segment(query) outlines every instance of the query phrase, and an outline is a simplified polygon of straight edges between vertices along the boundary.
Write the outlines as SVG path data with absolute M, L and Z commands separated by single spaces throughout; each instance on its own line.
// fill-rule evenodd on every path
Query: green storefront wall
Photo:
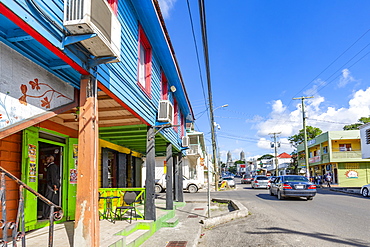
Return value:
M 22 181 L 24 182 L 32 188 L 37 191 L 39 190 L 39 177 L 37 172 L 40 165 L 39 162 L 39 143 L 42 142 L 61 147 L 63 148 L 63 155 L 62 153 L 63 164 L 61 178 L 62 190 L 61 201 L 64 214 L 63 218 L 60 222 L 68 220 L 74 220 L 75 214 L 77 180 L 72 180 L 71 174 L 77 169 L 77 139 L 62 134 L 57 132 L 35 127 L 31 127 L 23 130 L 22 157 Z M 49 224 L 49 221 L 41 221 L 37 219 L 37 203 L 39 199 L 31 193 L 27 191 L 24 196 L 25 226 L 26 231 L 40 228 Z M 40 131 L 54 135 L 65 139 L 65 143 L 61 143 L 41 138 L 39 136 Z
M 339 184 L 337 184 L 341 187 L 360 187 L 366 184 L 370 184 L 370 162 L 360 162 L 356 163 L 338 163 L 338 176 Z M 357 174 L 359 176 L 353 176 Z

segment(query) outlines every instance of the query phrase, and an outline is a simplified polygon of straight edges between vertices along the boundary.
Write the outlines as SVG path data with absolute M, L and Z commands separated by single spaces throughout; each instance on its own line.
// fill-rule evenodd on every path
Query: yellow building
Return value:
M 328 131 L 307 142 L 309 157 L 309 170 L 310 176 L 321 175 L 328 173 L 332 173 L 333 183 L 337 184 L 342 187 L 359 187 L 370 182 L 370 163 L 368 160 L 362 159 L 361 149 L 360 130 L 350 130 L 348 131 Z M 304 145 L 303 143 L 298 146 L 298 164 L 300 168 L 305 168 L 305 158 Z

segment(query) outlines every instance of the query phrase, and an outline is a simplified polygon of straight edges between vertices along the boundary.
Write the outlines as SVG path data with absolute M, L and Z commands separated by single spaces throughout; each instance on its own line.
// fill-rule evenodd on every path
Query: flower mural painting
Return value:
M 27 98 L 40 98 L 41 106 L 47 109 L 49 109 L 51 106 L 52 101 L 55 97 L 60 98 L 58 97 L 63 97 L 67 99 L 72 100 L 72 99 L 66 96 L 52 88 L 49 84 L 45 83 L 39 83 L 39 81 L 36 77 L 33 81 L 29 81 L 30 86 L 31 84 L 31 89 L 36 91 L 37 92 L 41 91 L 40 93 L 27 94 L 28 89 L 27 85 L 23 84 L 20 87 L 20 88 L 22 95 L 19 99 L 19 102 L 22 104 L 27 105 Z M 40 90 L 45 87 L 44 91 Z
M 50 100 L 49 102 L 48 97 L 46 97 L 42 100 L 40 101 L 42 102 L 41 106 L 46 108 L 50 108 Z

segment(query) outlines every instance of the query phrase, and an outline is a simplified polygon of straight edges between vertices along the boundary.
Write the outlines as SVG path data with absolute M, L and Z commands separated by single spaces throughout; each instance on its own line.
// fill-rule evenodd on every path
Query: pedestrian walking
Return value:
M 49 154 L 46 158 L 47 167 L 46 168 L 46 180 L 47 182 L 45 190 L 45 197 L 52 202 L 57 205 L 59 205 L 59 199 L 60 179 L 59 168 L 54 162 L 54 156 Z M 43 211 L 43 218 L 45 219 L 49 218 L 50 214 L 50 206 L 46 204 L 44 204 Z
M 321 175 L 318 175 L 314 178 L 316 179 L 316 183 L 317 187 L 321 187 L 322 185 L 322 180 Z
M 326 176 L 326 179 L 327 187 L 331 187 L 331 184 L 332 178 L 330 173 L 329 172 Z

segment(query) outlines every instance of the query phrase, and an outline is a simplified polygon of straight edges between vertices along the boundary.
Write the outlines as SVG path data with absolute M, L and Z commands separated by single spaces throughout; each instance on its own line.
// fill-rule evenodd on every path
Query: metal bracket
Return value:
M 91 34 L 75 35 L 70 36 L 66 36 L 64 40 L 63 41 L 63 47 L 66 46 L 80 42 L 97 36 L 97 34 L 95 33 Z
M 109 63 L 107 62 L 117 59 L 116 57 L 94 57 L 93 59 L 89 59 L 88 62 L 88 66 L 91 68 L 101 64 Z

